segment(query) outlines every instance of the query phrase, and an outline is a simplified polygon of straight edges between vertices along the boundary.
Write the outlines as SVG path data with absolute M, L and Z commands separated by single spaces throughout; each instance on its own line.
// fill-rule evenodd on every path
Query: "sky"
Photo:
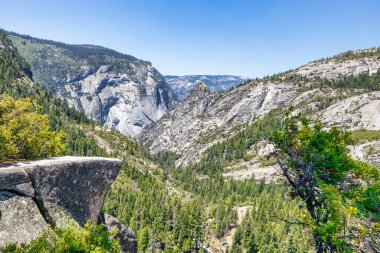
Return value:
M 334 55 L 346 51 L 380 46 L 380 0 L 197 0 L 10 0 L 0 0 L 0 27 L 7 30 L 40 38 L 50 39 L 67 43 L 101 45 L 149 61 L 163 74 L 181 75 L 200 74 L 228 74 L 249 77 L 260 77 L 295 68 L 310 61 Z

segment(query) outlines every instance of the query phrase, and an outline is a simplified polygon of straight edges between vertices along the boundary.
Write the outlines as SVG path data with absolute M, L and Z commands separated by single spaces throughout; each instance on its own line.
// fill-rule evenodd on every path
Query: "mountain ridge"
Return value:
M 83 112 L 89 117 L 106 126 L 117 130 L 128 136 L 133 137 L 138 134 L 145 125 L 157 120 L 176 103 L 173 91 L 159 72 L 147 61 L 140 60 L 132 56 L 99 46 L 73 45 L 41 39 L 37 39 L 29 36 L 10 33 L 10 37 L 20 53 L 30 63 L 34 79 L 59 98 L 66 101 L 69 105 L 79 111 Z
M 178 100 L 182 101 L 187 97 L 192 89 L 196 86 L 198 82 L 202 82 L 207 84 L 211 88 L 212 92 L 216 93 L 220 93 L 225 92 L 239 85 L 243 82 L 246 82 L 249 78 L 245 77 L 230 75 L 186 75 L 182 76 L 170 75 L 164 75 L 167 82 L 172 88 Z
M 177 166 L 199 162 L 208 149 L 239 134 L 240 129 L 246 128 L 250 125 L 261 120 L 273 110 L 281 110 L 280 117 L 284 115 L 285 109 L 293 107 L 294 113 L 299 112 L 306 114 L 316 115 L 318 112 L 325 113 L 328 107 L 346 98 L 357 95 L 365 94 L 374 90 L 380 90 L 380 85 L 377 78 L 380 67 L 380 49 L 369 49 L 351 53 L 343 53 L 336 56 L 311 62 L 295 69 L 263 78 L 250 81 L 226 93 L 209 95 L 182 101 L 176 108 L 170 111 L 159 121 L 146 127 L 139 136 L 140 141 L 149 147 L 152 153 L 168 151 L 182 155 L 177 162 Z M 202 114 L 190 113 L 189 107 L 196 108 L 201 105 L 207 100 L 208 107 Z M 333 117 L 329 115 L 329 122 L 338 121 L 339 117 Z M 250 150 L 249 145 L 244 152 L 259 152 L 259 150 Z M 351 113 L 344 122 L 350 122 Z M 188 115 L 180 118 L 176 115 Z M 367 90 L 371 84 L 373 88 Z

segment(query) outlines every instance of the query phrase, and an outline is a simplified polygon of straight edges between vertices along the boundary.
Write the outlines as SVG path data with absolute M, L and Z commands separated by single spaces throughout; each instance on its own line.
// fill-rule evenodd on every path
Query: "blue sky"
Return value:
M 0 2 L 0 27 L 20 33 L 70 43 L 84 43 L 101 45 L 150 61 L 163 74 L 232 74 L 253 77 L 267 75 L 297 67 L 312 60 L 333 55 L 348 50 L 380 46 L 380 0 L 374 0 L 203 0 L 55 0 L 13 0 Z

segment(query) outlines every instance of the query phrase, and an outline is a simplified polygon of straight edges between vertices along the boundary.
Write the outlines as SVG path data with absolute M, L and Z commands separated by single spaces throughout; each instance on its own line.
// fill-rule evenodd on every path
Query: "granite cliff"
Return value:
M 42 84 L 45 89 L 52 92 L 54 96 L 66 101 L 72 107 L 107 127 L 115 129 L 128 136 L 133 137 L 139 133 L 144 126 L 158 120 L 175 104 L 174 93 L 161 74 L 154 68 L 150 62 L 140 60 L 132 56 L 116 52 L 116 51 L 98 46 L 88 45 L 70 45 L 54 41 L 39 39 L 14 33 L 8 33 L 21 56 L 30 63 L 34 81 Z

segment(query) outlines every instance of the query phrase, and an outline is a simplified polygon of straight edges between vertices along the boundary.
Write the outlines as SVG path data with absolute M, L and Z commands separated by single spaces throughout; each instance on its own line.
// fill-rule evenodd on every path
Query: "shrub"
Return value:
M 57 132 L 51 131 L 49 121 L 46 115 L 39 114 L 35 111 L 39 108 L 29 101 L 29 99 L 16 100 L 8 95 L 0 95 L 0 162 L 10 159 L 31 159 L 36 158 L 63 155 L 66 146 L 61 142 L 66 135 L 62 132 Z
M 8 246 L 2 251 L 5 253 L 9 252 L 20 253 L 32 253 L 36 252 L 49 253 L 64 253 L 68 252 L 85 253 L 112 253 L 121 252 L 119 241 L 115 236 L 117 232 L 111 230 L 111 233 L 105 230 L 102 225 L 97 226 L 95 227 L 90 221 L 86 223 L 85 227 L 80 229 L 70 228 L 64 230 L 57 228 L 54 230 L 49 230 L 40 237 L 30 242 L 30 244 L 18 246 L 14 244 Z

